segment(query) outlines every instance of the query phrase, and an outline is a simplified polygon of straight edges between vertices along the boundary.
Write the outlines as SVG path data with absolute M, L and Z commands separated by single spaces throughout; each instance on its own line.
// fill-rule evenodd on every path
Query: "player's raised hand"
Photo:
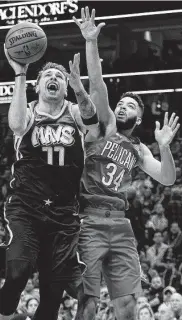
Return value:
M 4 52 L 7 59 L 10 65 L 13 69 L 15 72 L 15 74 L 24 73 L 26 73 L 28 68 L 28 64 L 24 65 L 20 64 L 16 62 L 12 59 L 11 58 L 8 53 L 7 49 L 6 48 L 4 43 Z
M 74 16 L 73 19 L 80 29 L 82 34 L 86 41 L 89 41 L 96 40 L 99 34 L 102 27 L 105 26 L 105 23 L 100 23 L 97 27 L 95 24 L 95 9 L 93 9 L 90 17 L 89 8 L 87 7 L 81 9 L 81 16 L 82 22 L 79 22 Z
M 157 120 L 156 122 L 155 137 L 155 138 L 159 145 L 160 146 L 164 147 L 169 145 L 173 139 L 177 132 L 180 126 L 180 125 L 178 122 L 179 117 L 174 113 L 171 116 L 169 120 L 168 117 L 168 112 L 166 112 L 164 117 L 164 121 L 163 126 L 160 130 L 160 124 Z
M 69 81 L 69 83 L 73 90 L 77 92 L 78 91 L 79 91 L 82 84 L 80 77 L 80 53 L 78 53 L 74 55 L 73 63 L 72 61 L 69 61 L 69 64 L 70 72 L 71 73 L 67 74 Z

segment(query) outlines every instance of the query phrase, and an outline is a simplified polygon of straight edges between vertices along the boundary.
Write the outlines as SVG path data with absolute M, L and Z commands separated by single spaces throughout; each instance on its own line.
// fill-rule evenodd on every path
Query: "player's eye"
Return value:
M 129 104 L 129 107 L 133 109 L 137 108 L 134 106 L 136 105 L 131 104 Z
M 63 76 L 60 74 L 56 74 L 57 77 L 63 79 Z
M 50 75 L 52 74 L 49 73 L 45 74 L 45 77 L 52 76 Z

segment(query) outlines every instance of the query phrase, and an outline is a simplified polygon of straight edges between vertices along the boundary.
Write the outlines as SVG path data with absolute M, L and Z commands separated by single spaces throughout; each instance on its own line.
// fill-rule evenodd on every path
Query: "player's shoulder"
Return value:
M 139 138 L 140 137 L 135 136 L 131 136 L 130 139 L 131 142 L 135 145 L 136 145 L 140 146 L 141 142 Z
M 151 155 L 151 152 L 148 146 L 141 142 L 140 143 L 140 148 L 142 152 L 143 156 Z

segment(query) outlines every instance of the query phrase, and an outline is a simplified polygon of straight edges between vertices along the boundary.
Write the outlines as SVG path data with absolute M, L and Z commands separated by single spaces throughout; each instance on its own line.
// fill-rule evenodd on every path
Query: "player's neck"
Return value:
M 39 112 L 41 112 L 55 116 L 60 113 L 61 110 L 63 106 L 65 99 L 63 98 L 62 100 L 56 101 L 43 101 L 40 97 L 37 105 L 36 108 L 36 110 Z
M 119 133 L 126 136 L 126 137 L 130 137 L 132 134 L 133 129 L 129 129 L 125 130 L 119 129 L 121 130 L 117 130 L 118 132 Z

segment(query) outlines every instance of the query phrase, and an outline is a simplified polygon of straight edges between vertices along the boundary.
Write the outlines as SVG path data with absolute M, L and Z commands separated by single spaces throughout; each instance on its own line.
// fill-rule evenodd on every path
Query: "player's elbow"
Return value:
M 10 121 L 9 122 L 9 126 L 11 130 L 12 130 L 14 134 L 18 136 L 22 136 L 24 133 L 26 129 L 27 128 L 23 125 L 14 123 Z
M 171 178 L 169 179 L 165 178 L 167 179 L 163 178 L 160 182 L 162 185 L 167 186 L 173 186 L 176 180 L 176 178 Z

